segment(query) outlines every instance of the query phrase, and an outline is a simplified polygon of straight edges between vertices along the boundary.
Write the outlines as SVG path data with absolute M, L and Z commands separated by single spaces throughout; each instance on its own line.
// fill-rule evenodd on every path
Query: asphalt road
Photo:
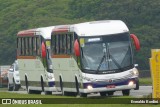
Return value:
M 146 96 L 152 93 L 152 86 L 140 86 L 139 90 L 131 90 L 130 92 L 130 96 L 133 96 L 138 98 L 139 97 Z M 27 94 L 28 93 L 24 90 L 19 90 L 21 91 L 10 91 L 13 93 Z M 122 96 L 122 91 L 116 91 L 114 94 L 114 96 Z M 100 94 L 98 93 L 92 93 L 94 94 L 89 94 L 88 97 L 100 96 Z M 61 94 L 61 92 L 54 92 L 52 93 L 53 95 L 55 94 L 58 95 L 56 94 Z M 44 95 L 44 93 L 41 94 Z

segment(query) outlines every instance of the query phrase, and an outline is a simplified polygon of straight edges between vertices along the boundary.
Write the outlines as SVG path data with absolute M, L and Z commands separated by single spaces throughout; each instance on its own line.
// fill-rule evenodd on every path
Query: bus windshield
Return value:
M 89 37 L 84 37 L 80 38 L 80 43 L 81 49 L 82 55 L 81 53 L 82 63 L 82 67 L 84 71 L 92 73 L 112 73 L 121 72 L 132 67 L 133 65 L 133 60 L 131 52 L 131 45 L 129 35 L 129 33 L 122 33 L 124 34 L 109 35 L 105 36 Z

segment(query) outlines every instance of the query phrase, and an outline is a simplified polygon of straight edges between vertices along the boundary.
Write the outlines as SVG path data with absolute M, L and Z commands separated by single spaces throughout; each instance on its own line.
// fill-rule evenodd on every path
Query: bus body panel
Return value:
M 25 81 L 25 77 L 24 77 L 26 74 L 28 81 L 33 81 L 37 87 L 38 84 L 38 86 L 42 85 L 37 81 L 40 81 L 41 78 L 40 78 L 43 73 L 44 75 L 44 72 L 46 72 L 43 66 L 43 65 L 40 60 L 36 59 L 18 59 L 19 65 L 19 67 L 20 71 L 24 71 L 20 73 L 20 77 L 23 78 L 20 80 L 24 82 L 21 83 L 24 83 Z M 26 84 L 21 84 L 24 85 Z M 36 78 L 35 76 L 36 74 Z M 30 84 L 31 86 L 31 83 Z
M 75 82 L 75 78 L 77 73 L 78 75 L 79 68 L 78 68 L 76 63 L 74 59 L 75 58 L 70 57 L 72 58 L 53 58 L 52 62 L 54 62 L 54 66 L 53 68 L 54 72 L 59 72 L 54 74 L 55 76 L 55 80 L 57 80 L 56 83 L 56 87 L 59 88 L 60 88 L 60 84 L 59 82 L 60 76 L 61 76 L 63 84 L 64 87 L 68 87 L 71 88 L 70 87 L 74 88 L 76 87 Z M 71 89 L 73 91 L 76 89 Z M 64 91 L 66 91 L 65 88 L 64 89 Z M 79 79 L 79 78 L 80 77 L 76 78 Z M 68 75 L 69 74 L 71 75 Z

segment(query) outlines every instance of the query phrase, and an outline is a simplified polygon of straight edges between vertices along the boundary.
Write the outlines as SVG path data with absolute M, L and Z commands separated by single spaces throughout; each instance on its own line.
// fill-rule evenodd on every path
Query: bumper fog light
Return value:
M 88 85 L 87 88 L 88 90 L 92 90 L 94 88 L 90 85 Z
M 128 86 L 130 86 L 134 85 L 134 81 L 130 81 L 128 84 Z

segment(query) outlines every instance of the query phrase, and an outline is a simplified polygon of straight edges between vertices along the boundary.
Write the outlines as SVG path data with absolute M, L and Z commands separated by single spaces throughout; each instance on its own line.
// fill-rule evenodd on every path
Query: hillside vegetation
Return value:
M 140 40 L 141 44 L 141 52 L 135 52 L 136 63 L 138 63 L 140 69 L 149 69 L 149 63 L 148 58 L 150 58 L 151 48 L 160 48 L 160 35 L 159 37 L 160 32 L 159 28 L 160 28 L 160 0 L 37 0 L 0 0 L 0 57 L 0 64 L 2 65 L 7 64 L 11 64 L 15 58 L 16 40 L 16 33 L 21 30 L 39 27 L 50 26 L 52 25 L 76 23 L 80 22 L 98 20 L 113 20 L 115 19 L 122 20 L 126 23 L 130 30 L 130 32 L 136 34 Z

